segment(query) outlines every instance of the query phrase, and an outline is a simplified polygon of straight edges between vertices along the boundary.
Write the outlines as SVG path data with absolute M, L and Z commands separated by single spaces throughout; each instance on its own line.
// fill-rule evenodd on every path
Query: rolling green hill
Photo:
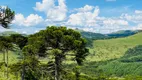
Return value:
M 125 79 L 127 80 L 142 80 L 142 62 L 141 60 L 142 56 L 141 54 L 142 50 L 142 46 L 138 46 L 138 45 L 142 45 L 142 32 L 141 32 L 134 35 L 126 37 L 120 38 L 109 39 L 103 40 L 94 40 L 93 44 L 93 48 L 90 48 L 90 55 L 88 56 L 86 61 L 84 65 L 82 66 L 81 71 L 83 74 L 88 75 L 92 77 L 100 76 L 104 77 L 107 76 L 112 77 L 116 77 L 117 79 L 115 80 L 125 80 L 124 77 L 125 78 L 128 77 L 128 79 Z M 138 47 L 138 48 L 136 47 L 137 45 Z M 133 49 L 130 49 L 131 48 Z
M 141 32 L 134 35 L 128 37 L 120 38 L 113 39 L 101 40 L 97 40 L 93 42 L 93 48 L 90 48 L 90 52 L 91 52 L 90 56 L 88 56 L 88 60 L 91 61 L 99 61 L 113 59 L 122 57 L 128 49 L 134 47 L 138 45 L 141 45 L 142 43 L 142 33 Z
M 134 76 L 142 76 L 142 70 L 141 72 L 142 68 L 142 45 L 139 45 L 126 51 L 125 55 L 122 57 L 118 59 L 110 61 L 106 64 L 105 65 L 103 64 L 104 65 L 99 65 L 98 68 L 102 70 L 106 75 L 111 76 L 113 75 L 118 76 L 124 76 L 128 75 L 131 76 L 129 75 Z M 135 80 L 137 80 L 136 78 Z M 140 79 L 141 80 L 142 78 Z
M 101 49 L 97 47 L 101 47 L 103 48 L 100 50 L 103 50 L 101 55 L 99 54 L 101 53 L 96 54 L 96 56 L 92 57 L 91 56 L 87 59 L 91 61 L 86 62 L 85 66 L 82 67 L 82 72 L 86 74 L 86 75 L 89 74 L 91 76 L 95 77 L 95 75 L 100 75 L 112 77 L 122 77 L 124 78 L 129 77 L 129 78 L 125 80 L 142 80 L 142 44 L 141 40 L 142 36 L 142 33 L 140 33 L 126 38 L 112 39 L 110 39 L 110 43 L 108 40 L 99 41 L 102 42 L 105 42 L 105 43 L 105 45 L 108 45 L 103 47 L 102 46 L 102 44 L 98 46 L 98 43 L 96 49 Z M 104 51 L 108 52 L 107 56 Z M 111 46 L 111 41 L 114 44 L 112 45 Z M 116 44 L 116 42 L 118 42 L 121 44 Z M 100 55 L 100 58 L 96 57 L 99 55 Z M 113 49 L 109 51 L 110 48 L 112 48 Z M 117 49 L 114 48 L 118 47 L 117 48 Z M 96 42 L 95 40 L 94 43 Z M 107 41 L 106 43 L 105 41 Z M 104 56 L 104 60 L 103 58 Z M 112 56 L 113 55 L 115 56 Z M 115 58 L 117 59 L 114 59 Z
M 88 32 L 76 30 L 79 31 L 81 33 L 82 37 L 86 38 L 88 43 L 87 44 L 88 47 L 92 47 L 93 40 L 99 40 L 108 39 L 117 38 L 121 38 L 131 36 L 140 32 L 142 31 L 138 30 L 122 30 L 108 34 L 104 34 L 98 33 Z

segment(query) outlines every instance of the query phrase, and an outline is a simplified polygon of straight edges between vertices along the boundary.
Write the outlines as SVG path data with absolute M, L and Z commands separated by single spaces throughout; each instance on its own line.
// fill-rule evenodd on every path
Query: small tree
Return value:
M 80 66 L 75 66 L 77 67 L 73 68 L 73 72 L 74 70 L 76 80 L 81 80 L 79 79 L 80 75 L 80 70 L 79 72 Z
M 39 62 L 36 56 L 37 51 L 38 52 L 35 45 L 28 45 L 23 48 L 24 61 L 23 65 L 24 64 L 25 68 L 24 71 L 25 69 L 24 73 L 25 71 L 24 79 L 27 80 L 39 80 L 40 78 L 40 77 Z
M 0 25 L 5 28 L 9 28 L 9 26 L 8 26 L 12 21 L 14 18 L 15 14 L 16 13 L 9 8 L 7 7 L 0 6 Z
M 4 41 L 4 37 L 2 36 L 0 36 L 0 52 L 4 53 L 3 54 L 3 62 L 1 64 L 5 66 L 6 66 L 6 61 L 5 52 L 6 54 L 5 49 L 5 45 L 3 45 L 7 43 Z M 4 71 L 4 77 L 5 75 L 5 69 Z
M 9 78 L 9 73 L 8 68 L 9 64 L 8 66 L 9 62 L 9 58 L 8 51 L 11 50 L 12 50 L 13 46 L 11 42 L 11 39 L 8 37 L 1 37 L 0 40 L 1 42 L 0 43 L 1 49 L 4 53 L 3 52 L 3 57 L 4 63 L 7 69 L 6 71 L 7 73 L 7 78 Z M 5 57 L 5 53 L 8 53 L 6 55 Z
M 20 63 L 17 65 L 13 65 L 17 67 L 17 66 L 22 67 L 22 70 L 21 71 L 22 71 L 21 74 L 21 76 L 22 74 L 21 79 L 24 80 L 25 73 L 24 69 L 25 70 L 24 60 L 25 62 L 24 57 L 24 56 L 22 52 L 22 50 L 24 47 L 24 45 L 25 47 L 28 41 L 28 37 L 26 37 L 20 34 L 12 34 L 10 37 L 13 43 L 17 45 L 18 45 L 19 49 L 20 47 L 20 53 L 21 51 L 20 55 L 22 56 L 22 63 Z M 21 69 L 21 68 L 18 68 L 15 70 L 13 67 L 12 69 L 14 69 L 14 70 L 11 71 L 15 72 L 14 71 L 17 73 L 17 71 L 19 71 L 21 70 L 16 70 L 19 69 Z M 20 64 L 21 65 L 19 65 L 19 64 Z

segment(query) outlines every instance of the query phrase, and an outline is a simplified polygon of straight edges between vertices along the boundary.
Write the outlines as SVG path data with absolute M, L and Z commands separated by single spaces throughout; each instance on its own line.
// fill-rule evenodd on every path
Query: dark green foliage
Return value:
M 142 45 L 139 45 L 135 47 L 131 49 L 130 49 L 125 53 L 124 57 L 128 57 L 141 55 L 142 53 Z
M 25 45 L 26 45 L 28 40 L 27 41 L 28 38 L 20 34 L 12 34 L 10 37 L 13 43 L 18 45 L 21 50 Z
M 33 45 L 28 45 L 24 47 L 22 51 L 23 51 L 23 55 L 24 57 L 23 61 L 22 66 L 24 69 L 24 74 L 23 72 L 24 76 L 24 79 L 27 80 L 39 80 L 40 78 L 40 72 L 39 68 L 40 70 L 38 58 L 36 57 L 36 53 L 39 51 L 35 48 L 37 47 Z
M 13 46 L 11 42 L 11 38 L 10 38 L 7 36 L 0 36 L 0 51 L 4 51 L 5 52 L 7 50 L 12 50 Z
M 64 72 L 62 68 L 62 62 L 67 58 L 65 57 L 70 55 L 70 54 L 68 55 L 69 52 L 72 51 L 74 56 L 74 60 L 77 61 L 78 64 L 81 65 L 83 61 L 84 61 L 86 56 L 87 56 L 89 51 L 88 50 L 85 45 L 86 45 L 86 41 L 82 38 L 81 37 L 80 33 L 71 29 L 67 29 L 66 27 L 60 27 L 50 26 L 52 27 L 47 27 L 47 29 L 45 30 L 40 31 L 40 32 L 30 36 L 28 40 L 28 45 L 31 45 L 32 48 L 35 48 L 33 49 L 29 49 L 33 51 L 29 51 L 28 49 L 29 54 L 33 53 L 37 53 L 35 55 L 42 57 L 47 55 L 49 57 L 53 57 L 48 61 L 47 61 L 48 63 L 52 61 L 52 63 L 55 65 L 49 66 L 52 69 L 48 71 L 55 74 L 52 74 L 53 77 L 54 75 L 55 80 L 59 80 L 61 77 L 62 72 Z M 30 55 L 31 56 L 34 54 Z
M 1 13 L 0 14 L 0 25 L 5 28 L 9 28 L 9 26 L 8 26 L 12 21 L 14 18 L 15 14 L 16 13 L 9 8 L 7 6 L 6 8 L 2 8 L 2 6 L 0 6 L 0 12 L 3 12 Z
M 138 45 L 140 46 L 137 46 L 131 49 L 129 49 L 121 59 L 122 62 L 142 62 L 142 45 Z
M 81 61 L 84 60 L 85 56 L 87 56 L 87 54 L 88 50 L 85 48 L 86 42 L 83 38 L 82 39 L 80 33 L 75 31 L 71 29 L 67 29 L 64 27 L 57 27 L 51 26 L 53 27 L 47 27 L 47 29 L 45 30 L 39 31 L 41 32 L 34 34 L 36 35 L 32 35 L 30 36 L 35 36 L 36 38 L 41 37 L 41 39 L 38 39 L 41 41 L 45 43 L 45 48 L 46 46 L 48 50 L 49 48 L 53 49 L 57 49 L 62 50 L 62 53 L 65 54 L 65 52 L 73 51 L 77 51 L 75 52 L 76 54 L 76 59 L 78 58 L 78 60 L 76 61 L 80 62 L 79 61 L 83 62 Z M 77 57 L 79 57 L 80 56 L 77 55 L 81 55 L 82 59 L 82 60 Z M 35 39 L 33 42 L 36 41 Z M 81 53 L 82 51 L 82 55 Z

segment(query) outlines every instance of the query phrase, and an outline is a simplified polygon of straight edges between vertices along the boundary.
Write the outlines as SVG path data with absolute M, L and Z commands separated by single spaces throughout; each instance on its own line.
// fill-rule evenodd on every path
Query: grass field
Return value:
M 98 40 L 94 41 L 93 46 L 93 48 L 90 48 L 90 53 L 92 53 L 88 56 L 87 61 L 101 61 L 113 59 L 122 57 L 129 48 L 132 48 L 136 46 L 137 45 L 142 45 L 142 33 L 137 33 L 139 34 L 135 34 L 135 35 L 123 38 L 110 39 L 104 40 Z

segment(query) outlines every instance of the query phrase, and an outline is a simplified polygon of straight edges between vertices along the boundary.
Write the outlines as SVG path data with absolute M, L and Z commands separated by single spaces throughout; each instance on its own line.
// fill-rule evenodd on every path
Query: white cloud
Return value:
M 77 12 L 70 15 L 68 20 L 66 24 L 68 24 L 70 26 L 75 26 L 85 31 L 101 33 L 108 33 L 113 32 L 118 30 L 122 30 L 129 26 L 129 22 L 126 20 L 122 19 L 118 17 L 103 17 L 99 16 L 100 10 L 98 6 L 94 7 L 96 6 L 91 6 L 87 5 L 81 8 L 75 9 L 76 11 Z
M 142 10 L 135 10 L 135 13 L 138 14 L 142 14 Z
M 142 30 L 142 24 L 138 24 L 138 25 L 133 27 L 132 29 L 135 30 Z
M 21 32 L 24 34 L 27 34 L 27 32 L 25 31 Z
M 69 17 L 69 21 L 68 19 L 67 24 L 71 25 L 84 26 L 94 26 L 96 22 L 96 18 L 99 14 L 100 11 L 98 6 L 97 6 L 93 8 L 92 6 L 93 10 L 94 11 L 89 11 L 92 9 L 88 10 L 87 11 L 86 6 L 83 7 L 85 8 L 79 8 L 77 13 L 73 14 L 72 13 Z M 87 6 L 89 7 L 88 4 Z M 81 12 L 84 11 L 86 12 Z
M 45 12 L 47 16 L 47 20 L 50 21 L 62 21 L 66 19 L 67 7 L 65 3 L 65 0 L 58 0 L 58 6 L 55 5 L 55 0 L 42 0 L 42 4 L 41 2 L 36 2 L 36 7 L 33 8 L 37 11 Z
M 107 19 L 103 21 L 103 24 L 106 25 L 115 25 L 124 26 L 128 25 L 128 22 L 124 20 L 117 19 L 113 19 L 109 18 L 111 19 Z
M 43 23 L 43 18 L 42 17 L 37 15 L 38 14 L 31 14 L 27 17 L 26 18 L 21 14 L 16 14 L 15 17 L 14 21 L 12 23 L 16 25 L 21 26 L 29 27 L 37 25 L 41 23 L 42 21 Z
M 91 32 L 95 32 L 93 28 L 91 28 L 85 27 L 84 29 L 83 27 L 83 31 Z
M 136 12 L 136 13 L 132 15 L 127 14 L 123 14 L 119 17 L 122 19 L 125 19 L 132 22 L 137 23 L 141 23 L 142 21 L 142 14 L 136 14 L 141 12 Z
M 55 0 L 42 0 L 42 4 L 41 2 L 36 2 L 36 7 L 34 7 L 35 10 L 40 11 L 44 11 L 45 12 L 51 8 L 55 6 L 54 1 Z
M 84 12 L 92 11 L 95 7 L 94 6 L 86 5 L 85 6 L 81 8 L 77 8 L 72 11 Z
M 115 32 L 121 30 L 126 30 L 130 29 L 129 24 L 127 21 L 120 19 L 116 17 L 117 18 L 106 18 L 103 20 L 102 21 L 102 25 L 99 29 L 98 27 L 100 33 L 108 33 Z

